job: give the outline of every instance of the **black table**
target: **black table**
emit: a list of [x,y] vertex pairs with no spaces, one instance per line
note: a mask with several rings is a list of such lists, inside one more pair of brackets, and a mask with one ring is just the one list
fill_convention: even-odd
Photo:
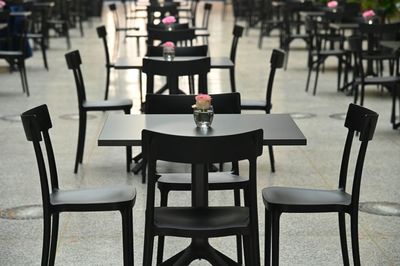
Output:
[[[263,145],[306,145],[307,141],[304,135],[292,119],[289,114],[218,114],[214,116],[212,127],[204,130],[196,127],[192,115],[130,115],[112,114],[107,117],[98,139],[98,146],[141,146],[141,133],[142,129],[146,129],[168,134],[197,137],[212,136],[225,136],[242,133],[257,129],[262,128],[264,134],[263,141]],[[176,261],[183,256],[190,255],[193,251],[197,254],[205,254],[215,257],[216,261],[222,261],[232,265],[233,260],[230,259],[210,245],[207,238],[193,238],[191,244],[184,250],[170,258],[165,263]],[[208,198],[195,188],[199,187],[203,187],[207,185],[203,169],[196,169],[193,173],[192,180],[197,180],[193,183],[197,185],[192,187],[192,206],[197,207],[208,206]]]

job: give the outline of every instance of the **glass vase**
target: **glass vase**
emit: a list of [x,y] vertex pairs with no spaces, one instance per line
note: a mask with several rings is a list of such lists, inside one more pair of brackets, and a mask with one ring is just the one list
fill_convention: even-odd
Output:
[[163,49],[163,56],[165,60],[169,61],[173,61],[173,60],[175,56],[175,48],[173,47],[164,46]]
[[213,121],[214,111],[212,106],[210,106],[210,108],[206,110],[200,109],[194,109],[194,120],[196,124],[197,127],[202,128],[207,128],[211,127],[212,121]]

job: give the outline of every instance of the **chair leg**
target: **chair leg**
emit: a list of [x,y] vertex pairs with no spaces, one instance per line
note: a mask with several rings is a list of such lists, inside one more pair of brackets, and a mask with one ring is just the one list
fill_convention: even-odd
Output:
[[345,266],[349,266],[348,249],[347,245],[346,230],[345,218],[345,214],[344,212],[340,212],[338,213],[339,225],[339,229],[341,245],[343,261],[343,265]]
[[104,100],[108,100],[109,87],[110,79],[110,66],[107,66],[106,69],[106,86]]
[[272,223],[272,217],[270,213],[269,213],[267,209],[265,209],[265,245],[264,264],[265,266],[269,266],[271,262],[271,225],[272,227],[271,221]]
[[126,149],[126,171],[129,172],[131,171],[132,153],[132,148],[131,146],[127,146]]
[[41,39],[40,46],[41,48],[43,60],[45,69],[48,70],[49,70],[48,65],[47,59],[46,48],[45,41],[44,37],[42,38]]
[[272,223],[271,221],[272,227],[271,226],[272,236],[272,265],[274,266],[278,266],[279,264],[279,227],[280,213],[274,212],[271,211],[272,219]]
[[359,86],[360,85],[356,85],[356,84],[352,86],[352,90],[354,94],[354,98],[353,103],[356,104],[358,100]]
[[30,96],[29,88],[27,78],[25,63],[25,62],[22,58],[21,63],[23,75],[23,81],[25,85],[25,90],[28,97]]
[[45,210],[43,217],[44,228],[43,229],[43,237],[42,256],[41,265],[43,266],[47,266],[48,264],[49,252],[50,244],[50,240],[51,234],[50,236],[51,228],[51,214],[46,211]]
[[365,89],[365,85],[363,84],[361,84],[360,100],[360,105],[363,106],[364,99]]
[[137,56],[140,57],[140,42],[139,37],[136,37],[137,51]]
[[62,27],[63,27],[63,31],[65,35],[67,44],[67,48],[70,49],[71,47],[71,45],[69,33],[69,29],[68,22],[65,22]]
[[[152,258],[153,252],[154,238],[153,234],[152,234],[150,226],[151,226],[150,222],[151,221],[146,221],[145,229],[144,244],[143,264],[144,265],[152,265]],[[146,219],[147,220],[147,216]]]
[[48,265],[51,266],[53,266],[55,262],[56,252],[58,237],[59,219],[59,213],[54,213],[52,219],[52,226],[51,239],[50,256]]
[[269,145],[268,147],[270,160],[271,168],[271,170],[274,174],[275,170],[275,163],[273,150],[273,146]]
[[22,62],[17,62],[18,66],[18,69],[20,73],[21,82],[22,86],[23,93],[27,93],[26,92],[25,80],[23,71]]
[[124,266],[132,266],[134,265],[133,246],[133,224],[132,209],[130,208],[126,208],[126,209],[121,211],[122,221],[123,243],[123,248]]
[[75,162],[74,173],[77,173],[78,169],[78,164],[81,163],[82,163],[83,157],[84,148],[85,140],[86,124],[87,116],[86,112],[82,111],[80,111],[79,114],[79,125],[78,140],[76,157]]
[[250,236],[246,235],[244,237],[243,235],[244,249],[244,255],[245,265],[247,266],[251,266],[252,264],[252,258],[251,249],[251,243]]
[[[241,235],[236,235],[237,254],[237,260],[239,264],[242,264],[242,256],[243,258],[242,249],[242,239]],[[239,206],[241,205],[240,198],[240,190],[238,189],[234,189],[234,204],[235,206]]]
[[229,69],[230,80],[231,86],[231,92],[236,92],[235,74],[235,68],[230,68],[232,69]]
[[321,62],[321,60],[318,60],[316,68],[316,74],[314,84],[313,95],[317,94],[316,93],[317,85],[318,83],[319,73]]
[[338,74],[337,79],[338,77],[337,84],[337,91],[340,91],[341,79],[342,70],[342,66],[343,62],[341,58],[339,56],[338,61]]
[[[161,264],[163,261],[163,255],[165,239],[165,236],[158,235],[157,255],[157,265]],[[163,207],[167,206],[168,204],[168,197],[169,191],[167,190],[161,190],[160,188],[160,206]]]
[[312,63],[310,63],[310,65],[308,69],[308,73],[307,78],[305,91],[308,92],[310,80],[312,69]]
[[358,230],[358,213],[356,210],[355,212],[351,214],[351,233],[352,245],[353,257],[354,265],[356,266],[360,266],[360,258],[359,249]]

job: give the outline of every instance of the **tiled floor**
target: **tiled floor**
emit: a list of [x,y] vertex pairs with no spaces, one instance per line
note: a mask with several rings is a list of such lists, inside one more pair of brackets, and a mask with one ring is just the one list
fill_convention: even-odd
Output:
[[[78,128],[78,120],[68,118],[77,113],[77,102],[74,79],[65,62],[66,44],[64,39],[51,40],[51,48],[48,53],[50,70],[45,71],[39,51],[26,63],[31,94],[28,99],[22,92],[18,73],[9,74],[5,63],[1,63],[0,72],[1,85],[0,94],[0,209],[2,216],[9,213],[6,209],[23,206],[41,204],[40,188],[34,153],[31,144],[26,141],[18,115],[27,109],[43,103],[47,104],[51,112],[54,127],[51,131],[58,166],[61,188],[87,187],[121,183],[135,186],[138,193],[134,212],[135,262],[141,266],[143,246],[144,207],[146,186],[140,183],[140,177],[126,172],[123,148],[97,147],[97,137],[107,114],[97,112],[88,122],[84,159],[77,175],[72,174]],[[304,91],[306,76],[306,54],[303,43],[295,41],[291,52],[287,71],[277,71],[273,97],[273,113],[293,113],[296,122],[307,138],[308,146],[275,148],[277,173],[271,174],[267,151],[259,160],[258,172],[260,232],[260,248],[263,255],[264,215],[260,192],[263,187],[274,185],[321,188],[333,188],[337,186],[340,160],[346,132],[341,118],[352,98],[336,91],[335,60],[327,60],[325,73],[321,74],[316,97]],[[122,248],[120,215],[116,213],[62,213],[56,265],[122,265]],[[389,94],[372,87],[367,89],[365,105],[381,114],[375,136],[368,149],[364,170],[361,193],[361,202],[400,202],[400,170],[400,131],[392,130],[389,122],[391,99]],[[282,265],[342,265],[336,214],[313,214],[309,215],[285,214],[281,220],[281,235],[280,256]],[[400,218],[395,216],[383,216],[360,212],[360,246],[362,265],[400,265]],[[42,219],[5,219],[0,219],[0,265],[40,265],[42,235]],[[243,98],[254,97],[263,97],[268,73],[268,61],[272,48],[278,47],[277,37],[265,38],[263,50],[257,48],[258,30],[251,30],[240,40],[237,57],[237,87]],[[102,19],[93,19],[93,25],[85,24],[85,37],[81,38],[77,29],[71,31],[73,48],[81,51],[88,99],[101,99],[104,93],[105,75],[103,47],[95,32],[95,26],[106,23],[112,41],[112,18],[105,8]],[[210,55],[224,56],[229,54],[233,20],[230,6],[226,18],[222,19],[222,4],[214,1],[210,25]],[[134,71],[112,71],[110,98],[129,97],[134,101],[133,113],[139,113],[138,74]],[[209,76],[209,89],[213,93],[230,91],[228,72],[223,70],[212,70]],[[235,251],[234,238],[224,238],[211,241],[233,258]],[[186,244],[187,240],[172,238],[166,241],[166,256],[172,255]],[[136,55],[135,40],[129,40],[121,45],[121,53]],[[211,193],[211,202],[231,202],[231,196],[226,193]],[[171,203],[190,202],[189,195],[185,193],[171,194]],[[194,265],[208,265],[203,261],[197,261]],[[164,165],[168,171],[171,165]]]

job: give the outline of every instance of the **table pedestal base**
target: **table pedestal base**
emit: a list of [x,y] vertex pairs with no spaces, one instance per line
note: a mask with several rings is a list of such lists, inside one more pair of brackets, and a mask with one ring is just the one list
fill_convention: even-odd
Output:
[[223,266],[226,265],[226,266],[241,265],[220,252],[214,248],[208,243],[208,239],[202,238],[193,238],[191,244],[187,248],[160,264],[164,266],[169,265],[189,265],[193,261],[197,259],[204,259],[213,265]]

